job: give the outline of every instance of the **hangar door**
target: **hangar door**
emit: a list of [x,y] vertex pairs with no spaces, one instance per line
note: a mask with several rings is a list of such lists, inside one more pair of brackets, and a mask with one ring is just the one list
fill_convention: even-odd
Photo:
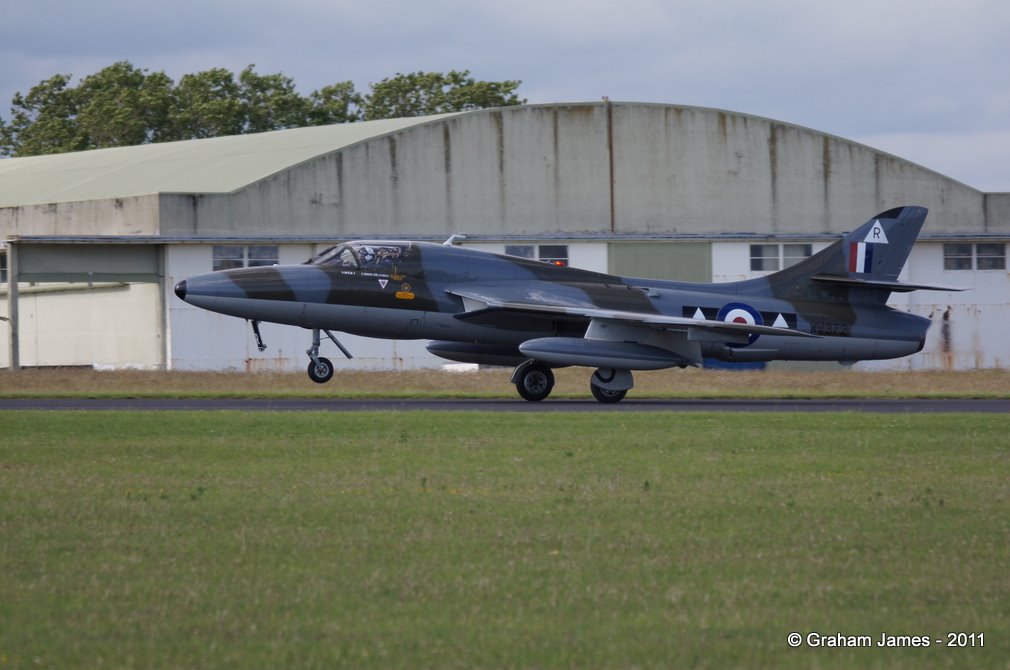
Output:
[[[161,277],[162,251],[161,245],[142,244],[52,243],[20,240],[15,243],[16,260],[10,264],[17,273],[17,308],[16,312],[17,358],[21,366],[85,366],[115,368],[157,368],[164,363],[164,345]],[[10,366],[10,341],[0,348],[3,366]],[[2,339],[9,340],[9,331],[5,327]]]
[[651,241],[647,242],[620,242],[610,243],[608,249],[608,262],[609,272],[613,274],[645,278],[708,282],[712,281],[712,259],[711,244],[707,242],[676,242]]

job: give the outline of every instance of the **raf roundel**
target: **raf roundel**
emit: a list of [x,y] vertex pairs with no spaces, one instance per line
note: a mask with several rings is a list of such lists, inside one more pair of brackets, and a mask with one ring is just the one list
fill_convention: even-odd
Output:
[[[763,320],[760,313],[752,307],[743,303],[728,303],[720,309],[716,320],[730,323],[734,323],[754,325],[763,325]],[[748,344],[753,344],[758,338],[759,334],[750,334]]]

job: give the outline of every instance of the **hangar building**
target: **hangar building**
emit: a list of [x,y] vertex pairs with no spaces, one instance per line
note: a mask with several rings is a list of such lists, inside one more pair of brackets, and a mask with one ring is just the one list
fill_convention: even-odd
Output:
[[[971,288],[964,293],[920,292],[892,296],[895,305],[934,320],[924,351],[903,360],[859,364],[870,368],[953,369],[1002,367],[1010,363],[1010,277],[1005,263],[1010,232],[1010,193],[984,193],[928,169],[852,141],[782,122],[729,111],[671,105],[604,102],[534,105],[415,118],[384,120],[0,161],[0,317],[0,366],[82,366],[166,369],[303,369],[309,331],[264,323],[267,351],[260,353],[245,322],[192,308],[172,295],[173,284],[188,276],[226,267],[300,262],[337,241],[356,238],[442,240],[455,233],[467,234],[467,245],[619,274],[703,281],[737,280],[771,272],[815,252],[879,212],[907,203],[929,207],[930,215],[901,279]],[[423,367],[441,364],[417,342],[387,342],[347,336],[344,342],[356,357],[340,364],[349,367]]]

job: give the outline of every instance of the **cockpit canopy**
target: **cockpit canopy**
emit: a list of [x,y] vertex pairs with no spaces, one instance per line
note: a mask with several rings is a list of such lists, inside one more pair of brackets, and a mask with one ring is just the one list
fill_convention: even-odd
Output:
[[388,270],[403,262],[411,247],[410,243],[386,242],[348,242],[326,249],[312,258],[308,263],[351,270]]

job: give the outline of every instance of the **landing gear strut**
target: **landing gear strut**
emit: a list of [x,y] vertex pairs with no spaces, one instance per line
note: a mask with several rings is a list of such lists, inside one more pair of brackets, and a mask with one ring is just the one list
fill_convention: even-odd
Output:
[[555,383],[555,379],[552,371],[546,364],[533,360],[529,360],[517,367],[512,376],[511,380],[515,385],[519,394],[523,399],[533,402],[540,401],[548,397],[552,390]]
[[327,358],[319,356],[319,349],[321,340],[320,333],[324,333],[340,350],[348,359],[353,358],[350,353],[335,337],[330,331],[316,328],[312,330],[312,345],[306,352],[310,359],[307,370],[309,378],[314,382],[322,384],[330,380],[334,373],[334,367],[331,361]]
[[258,351],[262,352],[266,350],[267,347],[263,341],[260,330],[260,321],[256,320],[252,320],[251,324],[255,339],[257,345]]

